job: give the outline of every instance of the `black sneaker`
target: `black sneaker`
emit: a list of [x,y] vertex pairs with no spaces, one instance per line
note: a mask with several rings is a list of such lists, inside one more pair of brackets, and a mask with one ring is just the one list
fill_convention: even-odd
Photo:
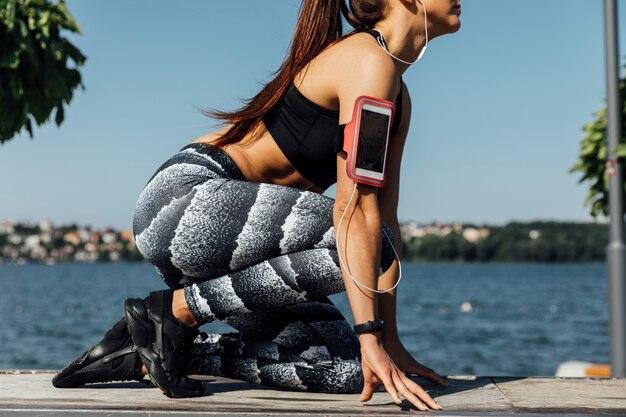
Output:
[[125,315],[129,331],[136,346],[142,361],[146,366],[150,379],[157,386],[169,397],[193,397],[202,395],[205,387],[201,381],[187,378],[184,373],[185,354],[188,348],[199,333],[198,330],[184,325],[171,314],[171,298],[163,295],[166,291],[152,292],[146,300],[136,299],[126,299],[125,304]]
[[116,381],[140,381],[144,379],[141,373],[142,363],[127,328],[126,321],[122,318],[109,330],[101,341],[90,349],[82,354],[62,370],[53,378],[52,383],[56,388],[70,388],[90,383],[100,383]]

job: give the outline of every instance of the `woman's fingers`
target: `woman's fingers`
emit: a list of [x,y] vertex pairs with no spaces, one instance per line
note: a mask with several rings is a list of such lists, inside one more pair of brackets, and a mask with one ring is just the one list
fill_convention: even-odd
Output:
[[367,401],[373,396],[373,393],[380,384],[384,385],[385,389],[391,396],[395,403],[400,404],[401,400],[390,376],[390,369],[383,370],[381,369],[375,370],[371,368],[365,359],[363,359],[362,364],[364,383],[364,387],[360,399],[362,402]]
[[[378,386],[383,385],[396,404],[401,404],[400,394],[414,406],[421,411],[427,411],[429,407],[434,410],[441,410],[442,408],[434,401],[430,395],[401,371],[390,359],[384,352],[377,352],[385,355],[367,354],[371,352],[364,351],[362,355],[362,364],[364,384],[360,399],[362,401],[367,401],[371,399]],[[436,375],[434,371],[420,365],[420,373],[424,375],[429,371]]]
[[436,384],[446,387],[448,387],[448,383],[444,379],[444,378],[430,368],[420,365],[420,368],[418,368],[412,373],[429,380]]
[[408,401],[418,409],[421,411],[427,411],[428,409],[424,403],[412,392],[409,389],[402,379],[409,379],[405,377],[399,372],[394,372],[393,381],[400,394]]
[[400,404],[402,401],[398,394],[398,391],[391,376],[387,371],[382,375],[377,376],[381,379],[386,390],[390,395],[396,404]]
[[423,388],[409,378],[403,376],[404,382],[408,389],[425,403],[431,408],[435,410],[441,410],[442,408],[427,392],[423,390]]
[[369,401],[372,397],[374,392],[375,392],[377,385],[367,381],[365,381],[364,384],[363,390],[360,397],[360,401],[363,402]]
[[421,364],[416,361],[416,365],[409,368],[410,369],[405,369],[409,374],[413,374],[429,380],[436,384],[446,387],[448,387],[448,384],[445,379],[432,369]]
[[364,381],[364,385],[363,390],[360,397],[360,401],[363,402],[369,401],[372,397],[377,387],[380,383],[380,381],[373,372],[365,360],[364,360],[362,365]]
[[378,386],[382,384],[397,405],[401,403],[400,395],[421,411],[427,411],[429,407],[434,410],[442,410],[441,406],[425,391],[417,384],[397,369],[379,370],[376,374],[365,362],[363,367],[364,377],[364,386],[360,398],[361,402],[369,401],[372,397]]

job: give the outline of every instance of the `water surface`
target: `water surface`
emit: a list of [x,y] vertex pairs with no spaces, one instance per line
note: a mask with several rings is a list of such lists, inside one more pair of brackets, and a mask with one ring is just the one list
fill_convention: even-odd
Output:
[[[402,340],[419,361],[443,374],[514,375],[553,375],[560,362],[568,360],[580,360],[609,363],[607,280],[605,264],[404,264],[399,293],[399,329]],[[150,264],[120,264],[0,265],[0,313],[4,319],[0,323],[0,369],[59,369],[98,340],[122,315],[122,301],[129,297],[144,297],[149,291],[166,288]],[[331,297],[351,322],[349,307],[344,293]],[[210,332],[232,331],[226,325],[215,323],[202,328]]]

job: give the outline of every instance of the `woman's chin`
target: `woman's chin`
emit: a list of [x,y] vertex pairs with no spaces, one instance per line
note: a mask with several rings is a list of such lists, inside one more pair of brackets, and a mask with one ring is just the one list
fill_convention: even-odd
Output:
[[462,20],[455,16],[449,19],[446,23],[445,28],[442,28],[443,35],[447,35],[449,34],[458,32],[461,27],[461,21]]
[[446,21],[442,22],[440,25],[436,26],[437,31],[429,31],[430,39],[433,39],[444,35],[456,33],[461,27],[461,23],[460,19],[456,16],[451,17]]
[[449,22],[449,28],[448,32],[449,34],[456,33],[461,27],[461,23],[460,18],[456,17],[453,17]]

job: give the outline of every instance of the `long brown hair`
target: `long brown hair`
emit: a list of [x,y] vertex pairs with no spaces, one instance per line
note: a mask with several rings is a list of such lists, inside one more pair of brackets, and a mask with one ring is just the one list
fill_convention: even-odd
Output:
[[301,5],[295,30],[287,56],[281,65],[274,78],[262,88],[258,94],[245,102],[244,106],[234,111],[202,110],[205,115],[231,125],[230,129],[213,143],[216,147],[238,142],[249,132],[259,126],[263,115],[277,103],[300,71],[304,69],[308,63],[332,43],[343,37],[342,15],[351,26],[360,31],[373,27],[380,20],[384,17],[384,10],[385,0],[350,0],[349,8],[343,0],[303,0]]

